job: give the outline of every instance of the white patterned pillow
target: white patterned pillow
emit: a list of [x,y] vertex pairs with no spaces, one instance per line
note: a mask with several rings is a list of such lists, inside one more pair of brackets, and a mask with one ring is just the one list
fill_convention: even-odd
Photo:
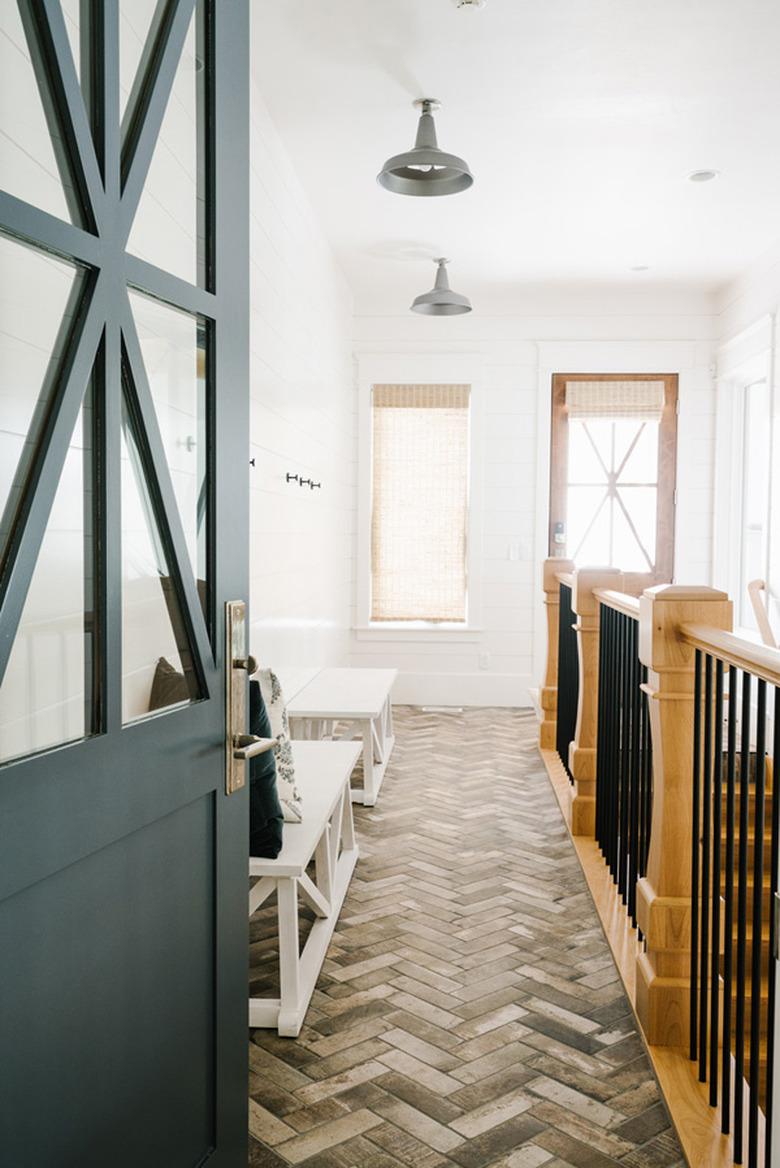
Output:
[[256,675],[259,681],[263,698],[270,721],[271,735],[279,740],[274,748],[278,794],[282,806],[285,822],[302,822],[302,803],[300,794],[295,784],[294,764],[290,739],[288,715],[279,679],[272,669],[260,669]]

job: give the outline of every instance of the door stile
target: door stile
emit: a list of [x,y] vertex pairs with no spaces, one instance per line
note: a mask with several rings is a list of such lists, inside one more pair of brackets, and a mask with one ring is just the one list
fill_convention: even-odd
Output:
[[[209,189],[214,189],[216,175],[220,176],[219,196],[213,201],[215,270],[212,276],[220,307],[212,345],[220,404],[215,427],[213,483],[219,483],[215,515],[215,591],[217,620],[221,625],[226,601],[247,598],[249,521],[249,313],[249,268],[244,225],[249,223],[249,94],[230,82],[231,74],[249,79],[249,7],[246,3],[213,4],[213,122],[211,138]],[[217,1024],[224,1041],[217,1053],[217,1105],[228,1131],[242,1133],[234,1147],[227,1148],[226,1163],[246,1163],[247,1095],[246,993],[248,960],[240,960],[228,970],[222,986],[218,988]],[[246,903],[248,845],[246,850],[220,848],[216,860],[220,903],[218,947],[248,953],[248,923],[231,906],[237,897]],[[218,796],[217,812],[221,822],[217,840],[232,837],[227,822],[246,824],[248,785],[232,796]],[[218,667],[225,671],[227,645],[219,638]],[[243,999],[239,1010],[234,1007],[239,996]]]

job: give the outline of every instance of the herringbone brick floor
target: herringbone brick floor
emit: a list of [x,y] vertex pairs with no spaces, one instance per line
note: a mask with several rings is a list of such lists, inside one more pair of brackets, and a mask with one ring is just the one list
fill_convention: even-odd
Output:
[[[530,712],[474,708],[458,714],[430,714],[406,707],[397,711],[397,746],[376,808],[355,808],[361,857],[303,1029],[298,1040],[281,1039],[272,1031],[250,1032],[250,1165],[254,1168],[437,1168],[448,1165],[463,1168],[678,1168],[684,1161],[535,745],[537,726]],[[267,993],[275,978],[274,909],[265,908],[252,920],[252,990]]]

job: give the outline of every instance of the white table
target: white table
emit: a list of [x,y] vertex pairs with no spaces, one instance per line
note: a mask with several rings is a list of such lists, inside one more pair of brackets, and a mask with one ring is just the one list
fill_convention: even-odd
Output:
[[311,740],[331,736],[335,740],[351,740],[359,736],[363,743],[363,790],[351,790],[352,801],[371,806],[375,805],[395,740],[393,730],[391,691],[397,676],[396,669],[323,668],[287,704],[292,738]]
[[[266,901],[273,891],[277,892],[280,998],[249,998],[249,1026],[276,1028],[281,1036],[298,1036],[358,857],[349,792],[350,776],[360,754],[359,744],[344,742],[294,742],[293,748],[296,782],[302,796],[303,819],[301,823],[284,823],[282,852],[275,859],[249,858],[249,877],[258,877],[249,894],[249,917]],[[303,949],[299,951],[298,894],[317,914]],[[314,880],[306,872],[312,857],[315,861]]]

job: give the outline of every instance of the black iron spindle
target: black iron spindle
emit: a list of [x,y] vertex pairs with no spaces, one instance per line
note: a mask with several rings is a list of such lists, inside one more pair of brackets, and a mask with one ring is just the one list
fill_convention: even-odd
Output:
[[576,617],[572,609],[572,588],[561,581],[559,588],[558,669],[556,725],[556,750],[571,782],[572,778],[569,768],[569,745],[575,736],[579,687],[579,665],[576,633],[574,629]]
[[721,1129],[724,1134],[728,1134],[731,1128],[731,1040],[733,983],[734,912],[735,840],[736,770],[736,746],[738,679],[736,667],[730,666],[729,671],[727,752],[726,836],[725,881],[723,1004]]
[[775,911],[775,900],[778,890],[777,874],[780,863],[780,793],[778,789],[778,768],[780,764],[780,686],[774,690],[772,770],[770,889],[769,934],[769,962],[767,1028],[767,1068],[765,1114],[765,1168],[772,1168],[773,1112],[775,1040],[776,994],[774,963],[778,945]]
[[751,966],[751,1016],[750,1021],[748,1155],[749,1168],[758,1168],[758,1118],[760,1094],[761,1068],[762,927],[763,923],[766,741],[766,681],[759,679],[757,685],[757,706],[754,801],[753,888]]
[[701,857],[700,962],[699,977],[700,981],[699,1020],[699,1080],[705,1083],[707,1072],[708,1005],[708,993],[710,937],[710,894],[712,782],[712,702],[713,696],[712,657],[705,655],[704,700],[704,730],[702,752],[702,846]]
[[740,724],[739,843],[738,899],[737,908],[737,956],[735,1043],[734,1124],[733,1142],[735,1163],[742,1163],[743,1147],[744,1085],[745,1027],[746,937],[747,911],[748,833],[751,703],[751,675],[743,671],[742,684],[742,702]]
[[690,976],[690,1059],[695,1062],[698,1052],[698,968],[699,944],[700,851],[701,795],[701,699],[702,677],[702,652],[697,649],[695,653],[694,688],[693,764],[692,771],[692,848],[691,939]]
[[710,1011],[710,1057],[709,1086],[710,1104],[715,1107],[718,1101],[720,972],[721,873],[722,837],[722,786],[723,772],[722,739],[723,703],[723,663],[718,660],[715,666],[715,694],[712,774],[712,873],[711,928]]

